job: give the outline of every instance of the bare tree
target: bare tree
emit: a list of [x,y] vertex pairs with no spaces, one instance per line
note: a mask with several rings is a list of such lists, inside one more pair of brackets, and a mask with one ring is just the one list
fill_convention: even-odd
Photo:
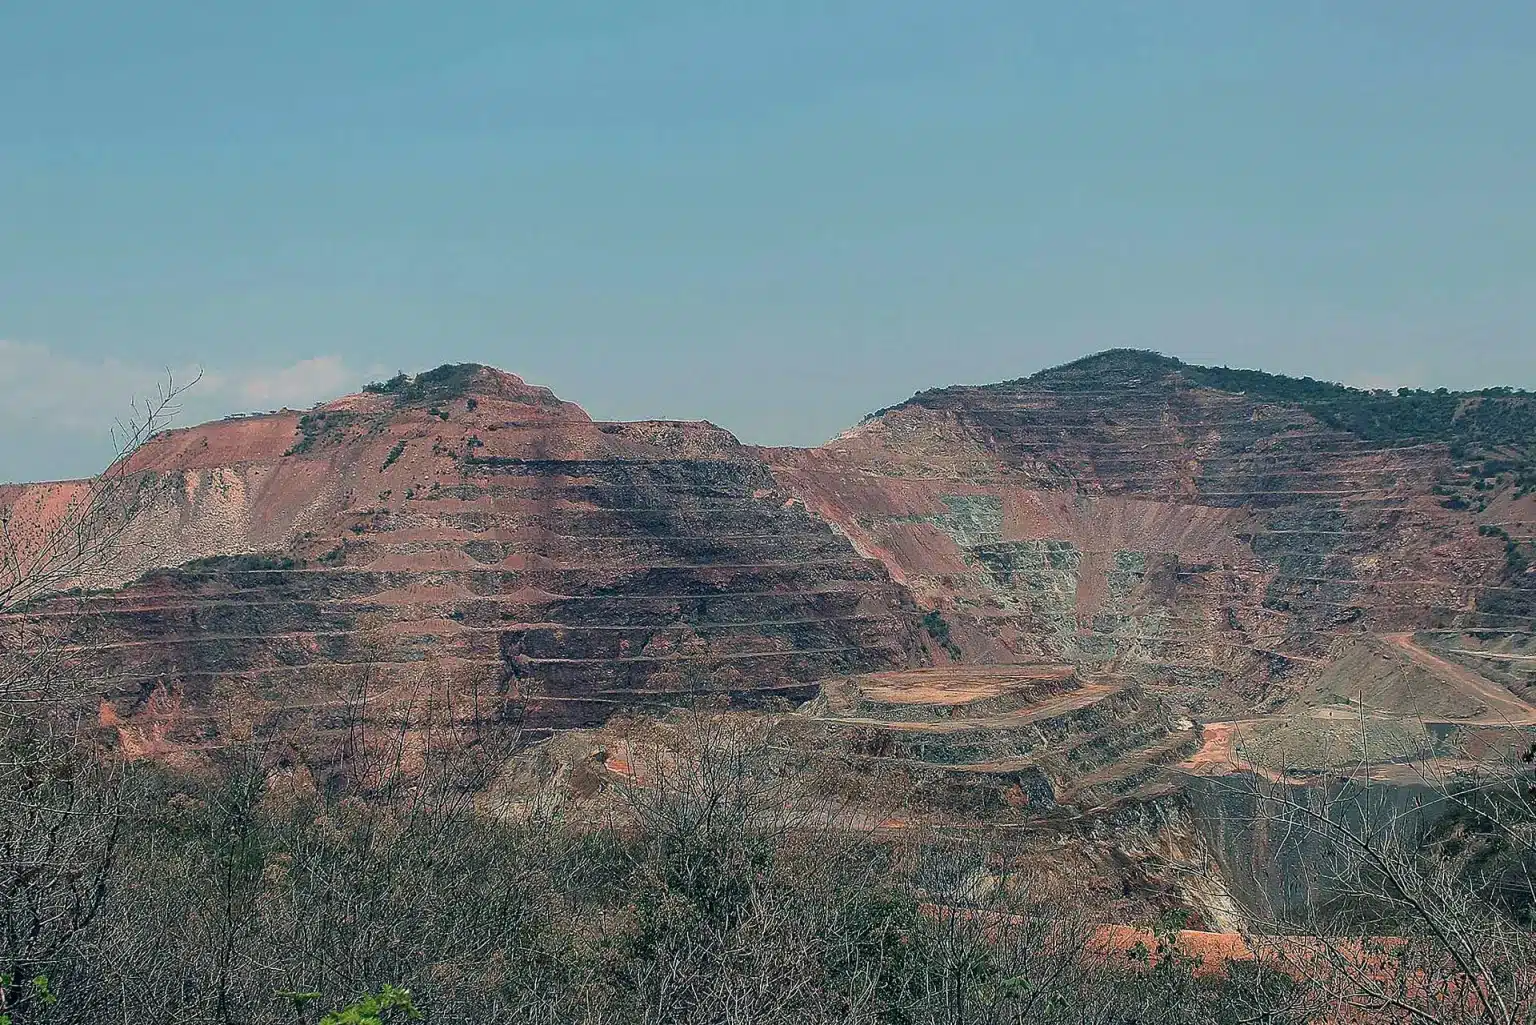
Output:
[[40,596],[59,590],[110,561],[118,551],[130,526],[143,508],[147,481],[145,475],[134,468],[132,458],[144,442],[165,428],[180,411],[180,399],[199,379],[179,384],[169,372],[153,397],[134,400],[131,414],[113,429],[113,454],[106,469],[78,483],[62,511],[30,517],[10,506],[0,511],[0,615],[9,614]]
[[88,680],[78,679],[64,658],[66,635],[27,616],[28,606],[111,563],[146,504],[147,477],[132,466],[133,452],[173,418],[186,387],[169,376],[154,397],[134,405],[133,414],[114,431],[115,453],[107,469],[87,480],[59,487],[73,490],[62,510],[18,510],[13,503],[0,511],[0,794],[0,973],[11,987],[0,987],[0,1004],[20,1009],[47,996],[46,983],[33,984],[101,911],[121,836],[123,806],[130,786],[122,765],[94,750],[82,735],[82,697],[93,689]]

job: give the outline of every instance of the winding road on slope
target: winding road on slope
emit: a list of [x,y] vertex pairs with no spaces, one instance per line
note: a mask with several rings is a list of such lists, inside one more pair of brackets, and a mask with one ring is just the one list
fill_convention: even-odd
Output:
[[1489,709],[1485,715],[1456,722],[1467,725],[1536,725],[1536,709],[1522,701],[1506,690],[1469,669],[1449,661],[1415,644],[1411,633],[1381,634],[1382,640],[1386,641],[1419,666],[1440,679],[1471,692]]

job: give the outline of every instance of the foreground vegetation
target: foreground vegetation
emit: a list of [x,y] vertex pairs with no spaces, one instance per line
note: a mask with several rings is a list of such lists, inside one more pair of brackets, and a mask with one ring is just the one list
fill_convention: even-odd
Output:
[[[685,772],[626,787],[609,822],[579,827],[538,811],[517,821],[485,813],[462,787],[489,767],[473,753],[447,760],[427,777],[345,787],[328,796],[256,761],[222,781],[143,768],[113,773],[87,752],[61,753],[45,778],[11,779],[7,799],[42,808],[30,821],[5,826],[8,857],[0,914],[5,974],[12,982],[5,993],[13,1022],[314,1022],[363,998],[383,1021],[411,1013],[444,1022],[830,1022],[1245,1022],[1288,990],[1284,979],[1244,968],[1233,976],[1198,976],[1194,963],[1169,949],[1125,952],[1096,947],[1091,926],[1031,893],[1023,881],[977,894],[976,868],[998,864],[996,848],[815,828],[799,804],[798,783],[753,764],[750,752],[712,741]],[[390,1010],[379,995],[409,993]]]
[[866,1023],[884,1025],[1041,1023],[1530,1022],[1536,1019],[1530,854],[1536,790],[1480,787],[1456,794],[1457,806],[1419,843],[1358,788],[1324,802],[1275,787],[1264,812],[1311,846],[1305,881],[1335,894],[1336,913],[1269,923],[1252,907],[1254,959],[1206,965],[1180,951],[1172,918],[1141,943],[1109,942],[1094,916],[1020,871],[1007,839],[972,831],[956,838],[917,830],[866,830],[728,718],[699,713],[686,723],[691,746],[650,764],[642,779],[608,769],[606,813],[577,823],[536,802],[509,803],[507,747],[446,745],[407,772],[406,741],[357,736],[323,786],[286,761],[280,744],[254,742],[224,772],[183,773],[113,762],[26,717],[10,719],[0,783],[0,983],[8,1022],[359,1023],[398,1021],[560,1023]]

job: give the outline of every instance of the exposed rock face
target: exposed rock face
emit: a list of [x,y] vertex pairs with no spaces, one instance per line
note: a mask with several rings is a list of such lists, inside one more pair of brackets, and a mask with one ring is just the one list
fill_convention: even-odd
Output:
[[[17,629],[52,634],[95,686],[101,732],[128,753],[195,765],[260,742],[268,762],[301,762],[323,786],[369,776],[381,743],[407,772],[427,765],[440,739],[559,735],[525,753],[486,793],[549,785],[576,815],[604,807],[607,784],[685,760],[696,718],[617,715],[696,701],[772,712],[724,717],[762,734],[764,755],[831,787],[861,828],[1009,826],[1024,860],[1092,893],[1093,906],[1127,920],[1172,907],[1230,929],[1238,914],[1225,892],[1293,901],[1273,837],[1217,777],[1245,771],[1293,784],[1364,765],[1410,800],[1419,756],[1448,762],[1529,743],[1536,716],[1536,397],[1509,391],[1388,395],[1249,372],[1193,367],[1150,353],[1110,352],[1005,384],[923,392],[815,450],[749,448],[709,423],[606,423],[510,375],[469,364],[393,380],[307,411],[238,418],[156,436],[128,464],[142,510],[108,558],[62,592],[0,619],[0,653]],[[0,488],[8,535],[25,552],[87,492],[79,482]]]
[[[323,708],[341,698],[337,674],[365,663],[385,693],[396,693],[428,663],[470,715],[493,717],[515,700],[537,730],[596,723],[614,710],[717,691],[740,703],[807,699],[821,677],[920,660],[917,611],[876,560],[863,558],[839,535],[789,499],[760,459],[724,431],[705,423],[595,423],[580,409],[509,375],[480,367],[452,367],[296,414],[247,418],[166,433],[134,456],[151,504],[118,557],[84,585],[114,589],[55,599],[38,611],[46,621],[67,624],[78,656],[105,672],[111,719],[128,730],[145,716],[185,720],[158,729],[164,744],[217,744],[216,730],[184,703],[149,698],[169,691],[196,704],[258,716],[297,705]],[[57,506],[44,485],[12,497],[17,510]]]
[[[55,597],[25,615],[68,639],[75,657],[104,675],[102,719],[146,752],[219,747],[232,721],[307,708],[316,730],[367,666],[370,714],[409,699],[411,681],[430,671],[460,718],[493,719],[515,705],[536,731],[597,724],[619,709],[676,702],[705,690],[747,706],[810,698],[820,680],[949,663],[1064,663],[1088,679],[1115,678],[1118,693],[1158,696],[1137,744],[1183,754],[1170,715],[1231,718],[1324,693],[1370,705],[1372,696],[1348,694],[1359,659],[1403,659],[1403,681],[1374,680],[1371,695],[1412,695],[1446,685],[1422,711],[1445,720],[1517,712],[1536,677],[1530,646],[1536,591],[1522,545],[1536,532],[1529,396],[1394,397],[1311,382],[1192,367],[1153,354],[1112,352],[1006,384],[925,392],[814,450],[752,449],[709,423],[604,423],[513,376],[470,364],[397,379],[306,412],[239,418],[157,436],[132,458],[148,506],[112,559],[79,582],[91,592]],[[0,491],[21,533],[41,534],[79,487],[56,483]],[[989,738],[964,760],[984,767],[1009,756],[1009,739]]]
[[1509,601],[1525,582],[1510,579],[1503,540],[1486,526],[1498,505],[1480,511],[1456,494],[1470,482],[1447,443],[1372,440],[1328,423],[1302,403],[1199,386],[1190,378],[1211,372],[1147,353],[1113,352],[1006,384],[929,391],[875,416],[819,450],[768,450],[776,477],[867,554],[882,560],[922,605],[941,609],[967,659],[997,662],[1039,655],[1183,686],[1194,705],[1210,712],[1286,697],[1359,635],[1418,632],[1419,642],[1455,649],[1467,635],[1525,642],[1534,612]]

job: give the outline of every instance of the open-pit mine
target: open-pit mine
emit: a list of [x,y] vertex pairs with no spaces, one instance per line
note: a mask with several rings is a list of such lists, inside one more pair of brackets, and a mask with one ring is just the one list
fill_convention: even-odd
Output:
[[[760,729],[762,746],[833,781],[868,828],[1014,829],[1026,858],[1094,892],[1105,917],[1133,920],[1147,908],[1183,908],[1196,928],[1237,928],[1231,893],[1271,885],[1267,832],[1244,822],[1224,779],[1253,774],[1303,787],[1326,773],[1411,789],[1426,767],[1449,773],[1528,740],[1536,713],[1536,397],[1502,387],[1467,393],[1363,391],[1309,380],[1194,366],[1148,352],[1111,351],[1005,383],[924,391],[813,449],[757,448],[706,422],[595,422],[578,406],[493,368],[462,364],[379,383],[309,410],[247,415],[155,435],[122,468],[136,489],[136,514],[105,560],[7,616],[7,629],[46,636],[93,687],[84,708],[101,743],[129,755],[212,771],[261,742],[272,763],[323,781],[359,728],[342,711],[361,709],[367,730],[410,737],[516,731],[521,748],[501,787],[535,786],[577,810],[617,779],[644,779],[688,714],[736,717]],[[45,536],[86,484],[48,483],[0,488],[18,543]]]

